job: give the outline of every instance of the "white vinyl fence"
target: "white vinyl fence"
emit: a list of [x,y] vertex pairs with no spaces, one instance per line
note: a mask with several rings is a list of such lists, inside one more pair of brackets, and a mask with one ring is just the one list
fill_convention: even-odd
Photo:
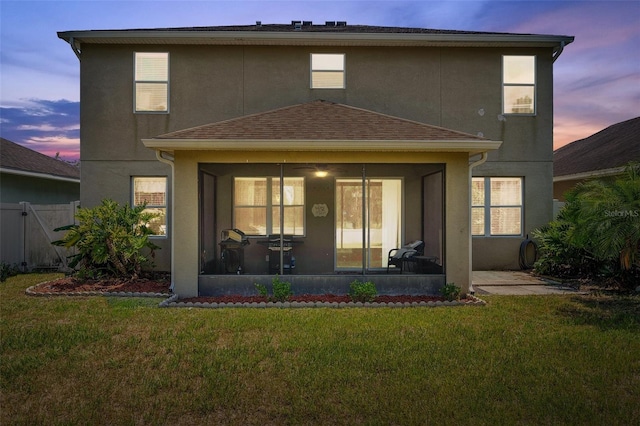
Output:
[[67,268],[67,257],[73,253],[63,247],[53,246],[51,242],[62,238],[65,232],[54,232],[53,230],[59,227],[75,223],[75,215],[79,205],[79,200],[68,204],[39,205],[26,202],[16,203],[0,203],[0,261],[6,264],[18,266],[20,270],[26,272],[41,269],[48,269],[63,270]]

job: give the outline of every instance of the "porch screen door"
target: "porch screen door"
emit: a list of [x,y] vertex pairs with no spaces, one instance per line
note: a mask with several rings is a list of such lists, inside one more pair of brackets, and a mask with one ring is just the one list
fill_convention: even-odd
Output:
[[[367,269],[386,268],[388,251],[394,248],[398,247],[401,239],[402,199],[402,179],[381,179],[367,178],[364,185],[361,179],[336,179],[336,269],[361,269],[364,261]],[[363,198],[365,203],[363,213]],[[363,261],[363,253],[366,257]],[[363,197],[363,187],[365,192]]]

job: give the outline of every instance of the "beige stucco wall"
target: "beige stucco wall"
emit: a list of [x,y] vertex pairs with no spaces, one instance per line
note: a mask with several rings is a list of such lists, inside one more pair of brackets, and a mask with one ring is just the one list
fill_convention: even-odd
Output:
[[[488,162],[474,170],[474,176],[523,176],[525,181],[525,229],[522,238],[474,238],[474,268],[517,268],[517,247],[526,234],[551,218],[552,178],[552,65],[550,48],[519,49],[513,48],[346,47],[190,46],[112,45],[84,44],[82,48],[81,75],[81,148],[82,170],[81,201],[84,206],[94,205],[107,196],[126,203],[130,196],[130,177],[134,175],[170,175],[170,167],[158,162],[153,151],[144,147],[140,140],[168,132],[317,99],[324,99],[466,132],[504,141],[501,149],[490,154]],[[166,51],[170,53],[170,114],[133,114],[133,60],[135,51]],[[501,84],[502,58],[506,54],[537,54],[537,115],[532,117],[508,116],[500,121],[502,88]],[[310,53],[346,53],[346,90],[315,90],[309,88]],[[186,171],[183,156],[202,159],[202,153],[179,153],[178,185],[195,185],[197,174],[195,170]],[[452,175],[452,169],[466,177],[467,169],[453,165],[448,159],[447,184],[462,177]],[[170,262],[165,255],[170,240],[165,238],[158,263],[159,269],[169,269]],[[457,216],[463,204],[447,199],[447,215]],[[179,206],[194,189],[190,187],[176,193],[175,203]],[[170,235],[180,235],[179,229],[190,225],[180,217]],[[455,240],[460,229],[454,228],[447,238]],[[177,261],[181,268],[198,260],[196,256],[184,264]],[[219,154],[210,154],[209,162],[219,161]],[[193,183],[183,183],[181,176],[193,177]],[[326,163],[336,159],[328,154]],[[295,154],[291,161],[302,161]],[[315,155],[313,162],[324,161]]]
[[[517,50],[504,48],[351,48],[203,46],[114,46],[86,45],[83,49],[81,72],[82,132],[82,160],[154,160],[154,153],[142,146],[141,139],[172,131],[319,99],[333,101],[474,134],[481,133],[489,139],[506,141],[498,152],[490,155],[489,161],[551,161],[552,109],[552,83],[550,50],[544,49]],[[133,114],[133,56],[135,51],[161,50],[170,52],[170,114]],[[502,88],[501,83],[502,58],[503,54],[538,54],[538,114],[534,117],[507,117],[507,121],[500,121]],[[313,52],[346,52],[346,90],[309,89],[309,55]]]

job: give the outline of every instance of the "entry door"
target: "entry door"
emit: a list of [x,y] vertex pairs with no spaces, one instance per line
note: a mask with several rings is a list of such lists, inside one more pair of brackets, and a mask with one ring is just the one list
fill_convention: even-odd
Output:
[[401,241],[402,215],[402,179],[383,179],[367,178],[363,186],[363,179],[336,179],[336,269],[362,269],[364,264],[365,269],[381,269],[387,267],[387,257],[389,250],[398,247]]
[[217,251],[215,229],[215,202],[216,180],[215,176],[202,171],[200,173],[200,269],[201,273],[208,274],[212,274],[216,272],[216,267]]

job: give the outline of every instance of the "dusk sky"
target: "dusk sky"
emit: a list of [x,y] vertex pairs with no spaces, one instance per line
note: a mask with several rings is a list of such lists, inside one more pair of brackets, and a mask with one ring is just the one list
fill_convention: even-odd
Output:
[[250,25],[259,20],[266,24],[305,20],[317,23],[341,20],[352,24],[500,32],[547,34],[575,36],[575,41],[567,47],[554,66],[554,145],[556,149],[568,143],[591,135],[611,125],[640,115],[640,0],[608,1],[515,1],[511,0],[463,1],[373,1],[361,0],[339,1],[167,1],[158,0],[116,1],[0,1],[0,114],[1,136],[47,155],[55,156],[58,151],[64,159],[77,159],[79,152],[79,62],[68,44],[57,37],[57,31],[84,30],[183,27],[225,25]]

